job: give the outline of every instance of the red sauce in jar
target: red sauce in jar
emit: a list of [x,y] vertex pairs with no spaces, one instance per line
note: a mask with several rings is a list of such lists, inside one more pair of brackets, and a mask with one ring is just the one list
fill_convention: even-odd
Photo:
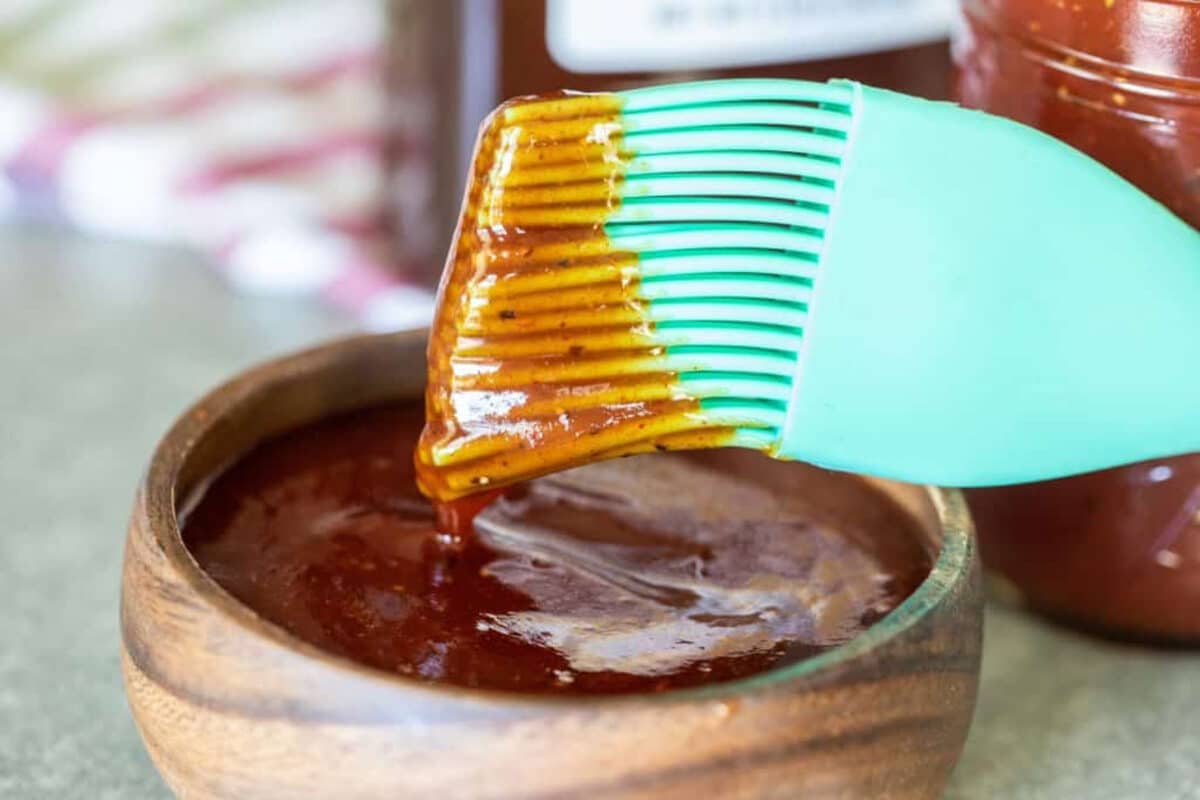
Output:
[[1108,632],[1143,637],[1200,641],[1200,456],[1146,463],[1038,484],[970,490],[968,496],[987,565],[1007,577],[1040,609],[1062,619]]
[[967,26],[955,49],[958,68],[957,95],[965,105],[980,108],[1032,125],[1071,144],[1114,169],[1195,226],[1200,228],[1200,4],[1192,0],[963,0]]
[[533,481],[497,500],[475,517],[470,537],[440,535],[431,506],[416,488],[412,451],[425,418],[419,402],[335,417],[264,443],[213,481],[180,521],[184,540],[204,571],[258,614],[319,647],[370,666],[418,679],[478,688],[562,694],[653,692],[739,678],[802,659],[849,640],[902,602],[930,572],[928,537],[890,498],[857,477],[773,460],[747,449],[653,454],[588,466]]
[[[1108,165],[1200,229],[1200,3],[1190,0],[963,0],[966,27],[955,45],[958,98],[964,103],[1025,122],[1058,137]],[[1200,455],[1189,455],[1033,485],[974,490],[968,493],[986,564],[1011,580],[1035,607],[1081,624],[1124,635],[1200,642]]]

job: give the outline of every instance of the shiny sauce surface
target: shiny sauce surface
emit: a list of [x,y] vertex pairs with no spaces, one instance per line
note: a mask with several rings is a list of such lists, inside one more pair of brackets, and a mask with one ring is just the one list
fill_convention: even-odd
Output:
[[647,455],[599,463],[536,480],[497,499],[474,518],[473,535],[463,538],[438,533],[432,508],[416,487],[411,452],[423,423],[422,408],[415,402],[339,416],[266,442],[215,479],[182,517],[183,537],[199,563],[221,586],[262,616],[319,647],[370,666],[419,679],[477,688],[567,694],[650,692],[739,678],[810,656],[856,636],[903,601],[929,573],[927,538],[911,517],[859,478],[733,449]]

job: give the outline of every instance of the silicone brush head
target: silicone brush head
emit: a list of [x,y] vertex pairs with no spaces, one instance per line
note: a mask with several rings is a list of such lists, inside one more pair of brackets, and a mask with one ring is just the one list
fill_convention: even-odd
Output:
[[789,81],[736,81],[658,87],[619,94],[569,94],[512,100],[492,114],[481,129],[462,215],[443,278],[430,346],[427,425],[417,454],[422,488],[436,499],[447,500],[590,461],[644,451],[736,445],[770,450],[777,444],[785,418],[852,115],[852,87]]

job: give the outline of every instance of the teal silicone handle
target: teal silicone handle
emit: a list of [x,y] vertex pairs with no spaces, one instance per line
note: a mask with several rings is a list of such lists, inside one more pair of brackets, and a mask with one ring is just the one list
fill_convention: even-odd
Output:
[[778,455],[908,480],[953,485],[1001,484],[1046,479],[1200,448],[1200,235],[1111,171],[1053,138],[996,117],[856,85],[854,123],[806,328],[794,392]]

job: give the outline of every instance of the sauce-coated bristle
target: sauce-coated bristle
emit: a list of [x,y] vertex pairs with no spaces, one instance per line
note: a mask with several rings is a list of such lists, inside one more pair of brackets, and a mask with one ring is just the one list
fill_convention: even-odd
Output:
[[642,451],[737,444],[769,448],[784,421],[837,177],[838,159],[850,118],[833,89],[814,84],[815,98],[774,102],[763,85],[758,96],[741,102],[720,87],[715,104],[692,106],[670,91],[661,107],[640,96],[565,94],[512,101],[492,114],[480,135],[462,217],[449,258],[429,351],[428,423],[417,453],[422,489],[442,501],[593,460]]

